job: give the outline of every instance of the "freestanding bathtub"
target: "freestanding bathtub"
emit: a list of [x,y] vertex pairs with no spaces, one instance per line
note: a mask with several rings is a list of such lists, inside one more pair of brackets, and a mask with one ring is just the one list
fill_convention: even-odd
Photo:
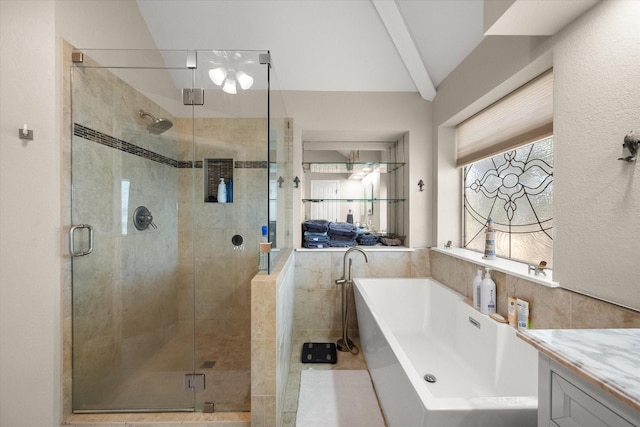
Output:
[[465,301],[463,296],[431,278],[417,279],[354,279],[354,290],[361,345],[380,403],[389,427],[490,427],[535,426],[537,422],[537,351],[518,338],[514,328],[497,322],[476,310]]

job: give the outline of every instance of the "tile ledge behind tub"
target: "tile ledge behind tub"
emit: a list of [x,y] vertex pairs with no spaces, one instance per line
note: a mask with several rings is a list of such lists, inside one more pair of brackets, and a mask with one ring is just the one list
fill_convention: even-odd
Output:
[[[357,245],[358,248],[365,250],[365,252],[412,252],[416,250],[413,248],[402,246],[369,246]],[[345,251],[351,247],[328,247],[324,248],[296,248],[295,251],[300,252],[347,252]]]
[[559,287],[559,283],[554,281],[549,277],[541,275],[537,276],[533,274],[528,274],[528,266],[526,263],[500,258],[493,260],[484,260],[482,254],[471,250],[460,248],[454,248],[448,249],[431,247],[431,250],[446,255],[450,256],[501,272],[551,288]]

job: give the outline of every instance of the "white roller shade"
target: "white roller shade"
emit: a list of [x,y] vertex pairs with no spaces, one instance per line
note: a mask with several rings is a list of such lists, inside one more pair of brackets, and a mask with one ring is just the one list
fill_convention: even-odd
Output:
[[457,166],[463,166],[476,161],[549,136],[553,134],[553,72],[549,70],[460,124],[456,128],[457,154]]

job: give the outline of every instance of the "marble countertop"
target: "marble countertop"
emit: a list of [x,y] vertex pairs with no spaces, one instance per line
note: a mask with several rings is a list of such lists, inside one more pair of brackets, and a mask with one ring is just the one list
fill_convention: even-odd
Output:
[[519,330],[517,334],[520,338],[532,345],[541,352],[600,389],[608,393],[640,412],[640,329],[558,329],[556,330]]

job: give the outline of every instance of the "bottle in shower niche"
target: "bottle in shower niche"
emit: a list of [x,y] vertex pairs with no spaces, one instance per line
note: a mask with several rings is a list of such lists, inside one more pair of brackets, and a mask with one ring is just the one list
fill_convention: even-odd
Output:
[[264,271],[268,270],[269,255],[270,249],[270,245],[268,242],[268,226],[264,225],[266,226],[262,226],[261,232],[262,232],[260,241],[259,246],[259,270]]
[[220,181],[218,186],[217,199],[218,203],[226,203],[227,201],[227,194],[226,185],[224,181],[224,178],[220,178]]
[[477,273],[473,280],[473,285],[472,289],[473,295],[473,305],[475,309],[480,310],[481,308],[481,283],[483,279],[482,270],[477,268]]
[[490,269],[487,268],[485,273],[484,278],[481,283],[480,309],[481,313],[485,314],[489,314],[496,313],[496,287],[495,283],[492,279],[490,273]]
[[490,216],[487,221],[487,226],[485,236],[485,242],[484,259],[492,260],[496,259],[496,250],[495,231],[493,227],[493,221]]
[[227,183],[226,186],[226,198],[228,203],[232,203],[233,201],[233,183],[232,178],[229,178]]

